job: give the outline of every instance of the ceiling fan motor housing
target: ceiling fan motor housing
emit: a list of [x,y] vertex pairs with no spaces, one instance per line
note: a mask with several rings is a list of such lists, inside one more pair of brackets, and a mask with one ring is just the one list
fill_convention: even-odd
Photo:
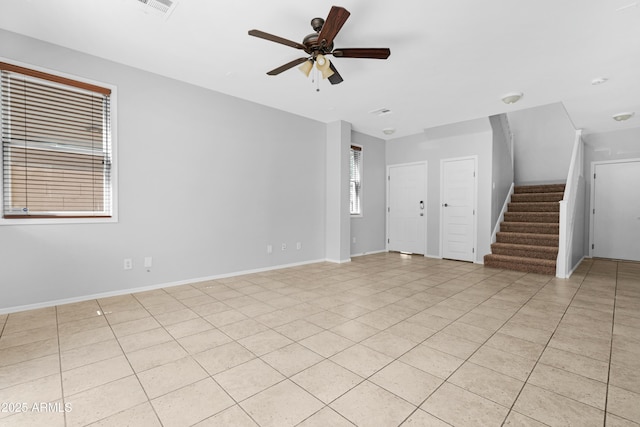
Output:
[[329,46],[324,46],[320,44],[319,38],[319,33],[313,33],[308,35],[304,38],[302,43],[306,47],[305,51],[310,54],[316,55],[317,54],[327,54],[332,52],[334,46],[332,42]]

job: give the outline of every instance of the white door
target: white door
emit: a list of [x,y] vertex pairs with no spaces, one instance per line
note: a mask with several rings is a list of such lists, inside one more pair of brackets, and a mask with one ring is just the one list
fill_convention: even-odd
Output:
[[388,197],[388,250],[420,254],[426,254],[426,172],[427,166],[425,162],[417,164],[389,166]]
[[640,261],[640,192],[638,188],[640,181],[640,161],[594,164],[595,177],[593,181],[594,193],[593,212],[594,235],[592,241],[592,255],[596,257]]
[[475,261],[475,251],[474,244],[475,240],[476,164],[475,158],[465,158],[463,159],[451,159],[442,161],[442,194],[441,217],[442,257],[445,258],[466,261]]

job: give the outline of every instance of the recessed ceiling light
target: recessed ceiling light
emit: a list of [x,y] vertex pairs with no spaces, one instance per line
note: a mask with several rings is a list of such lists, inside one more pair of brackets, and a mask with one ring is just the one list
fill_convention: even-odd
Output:
[[506,104],[512,104],[517,102],[523,97],[523,93],[521,92],[514,92],[506,94],[502,97],[502,101]]
[[383,128],[383,133],[387,135],[392,135],[397,130],[394,128],[385,128],[384,130]]
[[600,77],[593,79],[591,82],[592,85],[600,85],[606,83],[608,80],[608,78],[603,77]]
[[623,113],[619,113],[612,116],[613,119],[617,121],[625,121],[629,119],[634,116],[635,113],[633,112],[621,112]]

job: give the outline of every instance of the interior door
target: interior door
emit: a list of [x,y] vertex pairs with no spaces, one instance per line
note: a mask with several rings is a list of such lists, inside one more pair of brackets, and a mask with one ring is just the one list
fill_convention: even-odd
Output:
[[465,158],[463,159],[450,159],[442,161],[442,195],[441,218],[442,254],[443,258],[466,261],[475,261],[475,214],[476,192],[476,158]]
[[640,194],[636,188],[640,182],[640,161],[627,162],[595,164],[594,169],[595,177],[593,181],[594,191],[593,213],[594,235],[592,241],[592,255],[596,257],[640,261]]
[[388,250],[419,254],[426,254],[426,172],[427,166],[425,162],[417,164],[389,166],[388,196]]

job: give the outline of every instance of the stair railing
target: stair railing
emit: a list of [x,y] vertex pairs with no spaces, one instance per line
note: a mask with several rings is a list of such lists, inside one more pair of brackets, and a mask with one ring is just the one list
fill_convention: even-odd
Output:
[[[514,164],[514,151],[515,139],[510,127],[508,117],[506,113],[504,113],[499,116],[502,129],[505,138],[508,142],[508,148],[511,161],[511,167],[513,172]],[[508,205],[511,201],[511,198],[514,193],[515,183],[512,182],[508,193],[503,204],[501,212],[497,221],[496,222],[492,231],[491,240],[490,244],[496,243],[497,239],[497,234],[500,230],[500,225],[504,220],[504,216],[508,209]]]
[[512,182],[509,191],[505,200],[499,217],[496,223],[492,232],[491,239],[491,244],[496,243],[497,241],[497,234],[500,230],[500,226],[504,219],[505,214],[508,210],[508,206],[511,201],[511,198],[514,193],[515,183]]
[[584,146],[582,140],[582,130],[577,130],[576,133],[568,175],[563,198],[560,202],[559,227],[559,248],[556,266],[556,277],[561,278],[568,278],[571,274],[571,261],[573,246],[573,237],[577,206],[576,200],[581,176],[583,176],[584,160]]

